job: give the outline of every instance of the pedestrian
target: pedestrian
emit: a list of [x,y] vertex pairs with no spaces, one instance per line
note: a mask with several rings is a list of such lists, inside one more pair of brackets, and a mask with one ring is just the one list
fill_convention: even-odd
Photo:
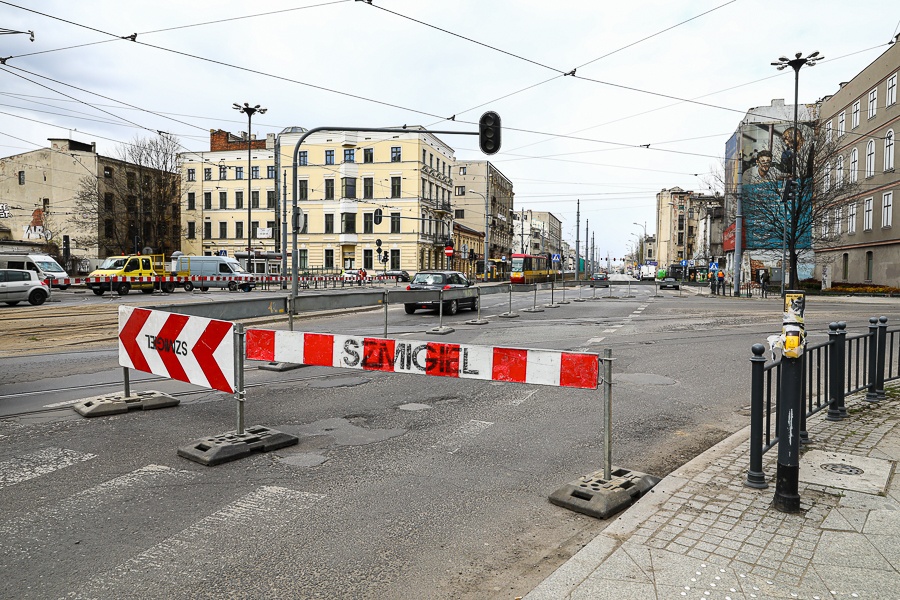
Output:
[[359,283],[358,285],[362,286],[364,281],[366,280],[367,274],[366,270],[363,268],[358,271]]
[[760,273],[759,281],[761,289],[762,298],[767,298],[768,290],[769,276],[767,270],[762,270]]
[[717,279],[719,287],[719,293],[724,296],[725,292],[725,275],[724,271],[720,269],[717,273]]

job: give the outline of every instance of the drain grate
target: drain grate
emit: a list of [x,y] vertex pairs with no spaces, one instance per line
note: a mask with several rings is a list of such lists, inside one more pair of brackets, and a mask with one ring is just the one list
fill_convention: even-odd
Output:
[[827,463],[821,465],[821,468],[842,475],[860,475],[864,473],[863,469],[851,465],[839,463]]

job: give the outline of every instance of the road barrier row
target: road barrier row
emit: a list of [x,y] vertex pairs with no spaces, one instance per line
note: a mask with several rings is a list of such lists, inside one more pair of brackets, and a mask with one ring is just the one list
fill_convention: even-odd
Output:
[[[69,286],[102,283],[175,283],[198,282],[227,282],[234,281],[240,283],[247,282],[247,277],[238,278],[227,276],[98,276],[93,277],[69,278],[53,279],[55,286],[62,285]],[[395,281],[395,277],[387,276],[375,276],[362,279],[347,279],[340,277],[315,276],[297,278],[302,284],[317,283],[351,283],[355,284],[361,282],[367,284],[377,282]],[[250,280],[259,283],[283,283],[292,281],[291,277],[251,275]]]

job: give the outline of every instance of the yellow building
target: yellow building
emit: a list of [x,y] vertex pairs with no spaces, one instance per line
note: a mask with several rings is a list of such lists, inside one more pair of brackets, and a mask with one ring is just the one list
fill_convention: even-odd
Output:
[[267,270],[264,257],[274,259],[280,231],[280,220],[276,212],[279,179],[275,161],[275,135],[270,135],[264,140],[250,139],[251,146],[250,161],[248,166],[248,142],[245,134],[239,137],[221,130],[211,130],[210,135],[210,152],[182,153],[182,253],[189,255],[225,255],[239,258],[244,263],[249,242],[256,260],[250,269],[254,272],[272,272],[281,261],[276,261]]
[[[413,127],[402,133],[340,132],[318,132],[309,136],[298,149],[297,188],[298,204],[305,214],[305,226],[298,234],[299,271],[339,272],[344,269],[364,268],[369,271],[382,268],[416,271],[448,265],[443,249],[450,236],[452,217],[451,209],[453,149],[434,135]],[[279,134],[279,170],[287,174],[288,185],[287,204],[292,202],[292,169],[295,146],[305,131],[292,126]],[[387,263],[379,262],[378,243],[387,257]]]

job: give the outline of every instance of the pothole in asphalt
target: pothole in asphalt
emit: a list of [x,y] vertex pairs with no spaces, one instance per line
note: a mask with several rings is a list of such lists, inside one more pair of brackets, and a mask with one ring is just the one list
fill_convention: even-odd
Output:
[[350,376],[346,377],[339,377],[310,381],[307,385],[311,388],[328,389],[342,387],[353,387],[364,384],[369,382],[369,378]]
[[627,373],[623,374],[615,374],[614,381],[618,383],[626,383],[638,385],[672,385],[678,382],[669,377],[648,373]]
[[428,410],[432,408],[430,405],[417,403],[408,403],[396,407],[400,410],[409,411],[419,411]]

